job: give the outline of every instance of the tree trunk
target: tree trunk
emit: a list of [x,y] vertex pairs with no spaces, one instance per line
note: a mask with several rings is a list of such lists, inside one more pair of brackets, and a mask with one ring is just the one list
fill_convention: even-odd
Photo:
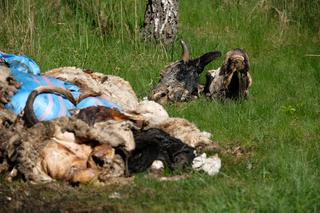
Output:
[[144,23],[142,31],[143,38],[146,40],[150,40],[154,39],[161,42],[167,44],[171,43],[174,39],[177,32],[178,16],[178,0],[148,0],[144,18]]

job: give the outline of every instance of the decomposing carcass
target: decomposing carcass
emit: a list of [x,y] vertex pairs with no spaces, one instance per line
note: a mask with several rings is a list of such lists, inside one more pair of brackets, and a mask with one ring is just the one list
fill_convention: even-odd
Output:
[[124,122],[106,122],[100,123],[93,128],[80,119],[63,117],[53,121],[47,122],[40,122],[30,128],[25,128],[16,125],[6,130],[2,129],[0,130],[3,136],[1,139],[2,157],[3,164],[7,164],[10,171],[8,178],[12,178],[18,174],[20,174],[27,180],[35,183],[46,182],[54,180],[64,180],[73,183],[87,183],[96,180],[104,181],[117,177],[123,176],[125,172],[125,163],[122,157],[115,152],[119,147],[129,152],[133,150],[135,146],[133,135],[130,129],[130,123]]
[[132,156],[130,156],[128,165],[131,172],[138,172],[145,171],[152,166],[155,161],[161,161],[168,168],[173,170],[176,169],[182,169],[186,167],[191,165],[195,156],[195,149],[182,142],[182,141],[176,138],[171,136],[166,132],[156,128],[151,128],[144,130],[134,131],[134,135],[136,146],[135,150],[132,151]]
[[[99,74],[76,68],[57,68],[45,74],[42,78],[53,77],[61,79],[68,83],[73,83],[80,88],[81,94],[76,96],[73,90],[68,91],[65,87],[39,86],[30,92],[21,117],[0,106],[0,113],[1,126],[0,133],[0,155],[1,171],[9,171],[8,180],[20,174],[27,180],[36,183],[57,180],[64,180],[73,183],[85,183],[97,181],[107,183],[111,183],[129,175],[133,172],[143,171],[150,167],[154,162],[159,160],[172,169],[193,165],[193,160],[199,158],[195,152],[196,148],[200,146],[212,144],[210,133],[202,132],[193,124],[187,120],[176,118],[171,118],[162,106],[155,102],[146,100],[139,102],[129,83],[118,77]],[[41,121],[35,113],[36,98],[44,94],[55,94],[60,101],[63,97],[75,106],[69,117],[64,116],[48,121]],[[80,105],[83,100],[87,100],[91,97],[94,102],[93,106]],[[106,107],[99,98],[110,101],[110,107]],[[15,86],[13,92],[4,96],[8,101],[15,92]],[[207,162],[212,165],[211,161],[202,161]],[[201,169],[209,174],[207,170]]]
[[8,178],[13,178],[19,173],[27,180],[35,183],[44,182],[55,180],[64,180],[73,183],[85,183],[98,181],[107,183],[114,182],[116,178],[128,176],[131,173],[145,171],[156,160],[160,160],[169,168],[173,169],[191,166],[192,162],[195,157],[194,149],[178,139],[171,136],[160,129],[152,128],[142,129],[136,121],[137,116],[130,117],[115,111],[111,113],[111,110],[101,106],[82,109],[75,118],[70,118],[64,117],[48,122],[38,122],[30,128],[24,128],[21,123],[0,130],[0,132],[3,136],[0,140],[2,145],[1,154],[3,163],[7,163],[7,168],[10,172]]
[[221,55],[220,52],[209,52],[198,58],[191,61],[188,49],[184,42],[181,42],[183,49],[182,60],[176,62],[167,66],[160,74],[160,82],[150,91],[148,98],[164,105],[167,102],[175,102],[188,101],[197,98],[202,91],[207,97],[216,100],[235,99],[239,99],[248,97],[249,89],[252,83],[252,79],[249,70],[249,59],[247,54],[242,49],[237,48],[227,52],[222,66],[216,70],[210,70],[206,75],[206,82],[204,87],[198,83],[199,76],[202,72],[205,66],[213,60]]
[[205,95],[210,98],[217,100],[233,99],[246,98],[248,95],[248,91],[252,83],[252,79],[249,70],[249,59],[247,54],[241,49],[237,48],[230,51],[226,54],[224,61],[221,67],[216,70],[212,70],[207,72],[206,79],[206,84],[204,90]]
[[188,49],[185,43],[181,41],[183,51],[182,55],[182,59],[171,64],[166,67],[161,71],[160,76],[160,82],[153,88],[149,94],[148,98],[157,102],[161,104],[165,104],[167,102],[180,102],[192,100],[198,97],[200,93],[203,89],[203,85],[199,85],[199,76],[203,71],[206,65],[215,59],[221,56],[221,53],[218,51],[209,52],[196,59],[190,59],[190,54]]
[[[128,82],[118,77],[114,76],[105,75],[98,73],[87,72],[87,71],[77,68],[67,67],[62,68],[58,68],[45,73],[45,75],[50,75],[65,81],[75,83],[83,90],[93,90],[108,98],[110,100],[112,100],[124,109],[122,112],[127,112],[131,114],[142,115],[145,122],[145,128],[158,128],[163,130],[172,136],[180,139],[185,143],[192,147],[202,146],[204,144],[208,145],[212,143],[211,139],[211,134],[207,132],[202,132],[192,123],[184,119],[178,118],[169,118],[169,116],[165,109],[159,104],[153,101],[145,100],[139,102],[132,88]],[[108,82],[104,81],[102,84],[100,79],[107,79]],[[178,126],[180,128],[174,128]]]

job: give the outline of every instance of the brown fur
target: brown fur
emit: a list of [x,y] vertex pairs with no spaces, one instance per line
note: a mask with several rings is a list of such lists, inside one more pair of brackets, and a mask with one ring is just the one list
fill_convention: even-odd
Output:
[[204,90],[206,96],[215,99],[223,100],[227,98],[235,99],[248,97],[249,89],[252,84],[252,80],[251,76],[249,72],[249,58],[247,54],[243,50],[239,49],[235,49],[228,52],[225,57],[224,61],[222,65],[219,69],[215,70],[208,71],[206,84]]
[[133,113],[127,112],[129,113],[123,112],[121,112],[115,109],[111,109],[103,106],[92,106],[80,110],[76,115],[77,118],[82,120],[89,124],[91,126],[92,126],[96,123],[104,121],[112,120],[117,121],[130,121],[134,123],[137,128],[142,128],[145,124],[144,117],[139,115],[140,114]]
[[8,65],[5,63],[0,63],[0,107],[2,107],[6,104],[10,102],[10,98],[15,94],[20,85],[19,85],[11,75],[10,72]]

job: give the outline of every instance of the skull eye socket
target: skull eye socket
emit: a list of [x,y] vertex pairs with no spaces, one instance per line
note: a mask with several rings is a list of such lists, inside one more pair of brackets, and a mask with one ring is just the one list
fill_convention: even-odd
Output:
[[166,95],[166,93],[161,93],[160,97],[165,97]]

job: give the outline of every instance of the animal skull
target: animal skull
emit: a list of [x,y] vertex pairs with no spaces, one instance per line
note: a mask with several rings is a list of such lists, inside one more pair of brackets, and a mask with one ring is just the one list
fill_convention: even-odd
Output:
[[190,59],[190,55],[187,47],[185,43],[181,41],[183,51],[182,55],[182,59],[171,64],[166,67],[160,74],[160,81],[158,85],[151,91],[149,95],[149,99],[157,102],[164,105],[167,101],[178,102],[188,101],[198,97],[199,93],[199,86],[198,82],[199,80],[199,76],[203,71],[206,65],[216,58],[220,57],[221,53],[219,51],[209,52],[196,59]]

